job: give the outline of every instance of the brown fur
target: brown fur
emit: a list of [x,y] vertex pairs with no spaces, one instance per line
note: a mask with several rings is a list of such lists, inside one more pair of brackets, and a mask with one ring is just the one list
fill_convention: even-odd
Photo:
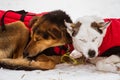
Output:
[[74,36],[78,33],[80,26],[82,23],[78,22],[75,24],[71,25],[71,26],[73,30],[72,36]]
[[102,30],[100,28],[103,26],[102,23],[92,22],[94,23],[91,23],[92,28],[93,28],[97,31],[102,34]]
[[[0,66],[7,68],[14,69],[23,69],[27,70],[40,69],[53,69],[57,63],[60,63],[60,57],[62,56],[47,56],[44,54],[42,54],[42,50],[43,51],[46,49],[51,47],[63,45],[67,43],[71,43],[72,42],[71,38],[67,32],[66,30],[66,26],[64,24],[64,20],[66,20],[68,22],[72,22],[70,18],[65,12],[58,10],[59,11],[54,11],[44,15],[45,16],[39,17],[37,16],[32,19],[30,24],[32,28],[31,33],[31,39],[26,47],[26,49],[25,46],[28,41],[29,36],[29,32],[28,30],[22,22],[18,22],[12,23],[6,26],[7,30],[5,33],[0,32],[0,41],[1,45],[0,46],[1,51],[0,52]],[[40,53],[42,55],[37,55]],[[16,29],[11,29],[14,28]],[[25,50],[23,49],[25,48]]]
[[33,57],[37,55],[37,54],[50,47],[58,46],[63,45],[67,43],[71,43],[72,42],[71,38],[67,32],[66,27],[64,23],[64,20],[66,20],[70,22],[72,22],[69,17],[69,16],[64,13],[66,12],[58,11],[54,11],[52,12],[47,14],[41,17],[37,17],[33,18],[32,22],[31,20],[32,29],[31,36],[31,40],[27,46],[27,48],[25,50],[24,55],[27,57]]
[[[27,53],[28,57],[32,57],[36,55],[40,52],[41,52],[47,48],[61,45],[65,45],[64,44],[69,42],[70,41],[72,40],[68,39],[67,40],[66,33],[67,33],[65,28],[64,26],[60,26],[61,28],[60,30],[59,26],[58,28],[56,24],[50,23],[50,22],[46,20],[46,21],[36,28],[37,27],[33,25],[31,37],[31,40],[28,45],[26,49],[25,48],[25,53]],[[37,20],[35,24],[39,24],[41,21],[39,23]],[[40,20],[43,18],[38,18],[38,20]]]
[[6,25],[6,31],[4,32],[2,32],[0,28],[0,59],[3,58],[12,58],[10,57],[15,58],[20,58],[24,55],[20,54],[24,52],[23,51],[27,43],[29,34],[29,31],[24,24],[25,23],[23,23],[19,21]]

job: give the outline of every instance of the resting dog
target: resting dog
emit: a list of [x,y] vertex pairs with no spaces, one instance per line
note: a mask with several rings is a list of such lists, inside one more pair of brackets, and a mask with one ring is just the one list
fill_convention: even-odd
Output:
[[[115,72],[119,70],[120,68],[120,19],[105,19],[103,20],[102,18],[94,16],[85,16],[87,17],[82,17],[78,19],[75,23],[69,23],[65,22],[67,29],[73,40],[73,44],[75,49],[73,51],[70,55],[71,56],[74,58],[78,58],[82,56],[83,55],[88,59],[93,60],[96,64],[97,69],[99,70]],[[101,59],[97,61],[95,61],[97,56],[103,56],[108,58]]]
[[[64,20],[71,23],[72,22],[69,16],[64,12],[60,10],[55,10],[57,11],[52,11],[40,17],[37,16],[32,19],[30,23],[31,27],[31,38],[29,42],[29,31],[23,23],[19,21],[18,22],[14,22],[6,25],[6,31],[4,32],[0,31],[0,66],[5,68],[16,69],[23,69],[27,70],[38,69],[53,69],[57,63],[60,63],[60,56],[47,56],[44,54],[43,53],[49,54],[52,53],[48,50],[44,50],[51,47],[63,45],[67,43],[71,43],[72,41],[70,36],[67,32],[66,28],[67,28],[64,23]],[[50,53],[45,53],[48,52]]]

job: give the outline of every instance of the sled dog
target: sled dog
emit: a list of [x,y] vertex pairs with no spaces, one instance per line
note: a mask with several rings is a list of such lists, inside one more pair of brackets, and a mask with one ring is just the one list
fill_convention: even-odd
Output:
[[[67,30],[71,36],[73,41],[73,45],[75,49],[74,49],[70,55],[70,56],[74,58],[78,58],[82,56],[83,54],[88,60],[89,58],[92,62],[94,61],[98,70],[108,71],[115,72],[119,70],[120,68],[120,19],[103,19],[99,17],[95,16],[85,16],[80,18],[74,23],[69,23],[65,22],[66,26],[67,26]],[[98,56],[102,56],[106,57],[104,59],[100,59],[98,60]],[[98,61],[96,61],[97,59]]]
[[[60,56],[48,56],[44,54],[41,54],[44,52],[45,54],[45,49],[56,46],[64,45],[72,42],[72,40],[66,29],[67,28],[64,23],[64,20],[71,23],[72,21],[69,16],[68,14],[61,10],[57,10],[49,12],[48,13],[42,16],[35,16],[30,22],[31,30],[30,34],[29,31],[24,24],[24,23],[19,21],[4,25],[6,26],[6,31],[2,32],[0,28],[0,66],[6,68],[19,70],[20,69],[28,70],[39,69],[53,69],[57,63],[60,63]],[[50,52],[46,54],[48,54],[51,52],[49,51],[46,52]],[[30,39],[29,41],[29,37],[31,37]]]

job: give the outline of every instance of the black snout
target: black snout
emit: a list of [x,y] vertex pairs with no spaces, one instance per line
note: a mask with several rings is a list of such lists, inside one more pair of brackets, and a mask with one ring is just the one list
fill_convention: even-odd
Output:
[[29,57],[29,53],[24,51],[23,53],[23,57],[29,60],[33,60],[34,58],[33,57]]
[[94,51],[96,50],[89,50],[88,53],[89,57],[91,58],[95,57],[96,52]]
[[25,51],[23,53],[23,57],[26,58],[28,57],[29,53]]
[[36,58],[36,56],[29,57],[29,52],[25,51],[23,53],[23,58],[25,58],[29,60],[32,60]]

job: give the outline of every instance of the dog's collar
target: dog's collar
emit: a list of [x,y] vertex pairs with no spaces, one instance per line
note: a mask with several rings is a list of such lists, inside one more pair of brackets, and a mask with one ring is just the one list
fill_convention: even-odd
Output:
[[65,44],[67,45],[59,46],[54,47],[54,52],[58,55],[62,55],[66,53],[67,52],[72,52],[73,49],[73,45],[71,44]]

